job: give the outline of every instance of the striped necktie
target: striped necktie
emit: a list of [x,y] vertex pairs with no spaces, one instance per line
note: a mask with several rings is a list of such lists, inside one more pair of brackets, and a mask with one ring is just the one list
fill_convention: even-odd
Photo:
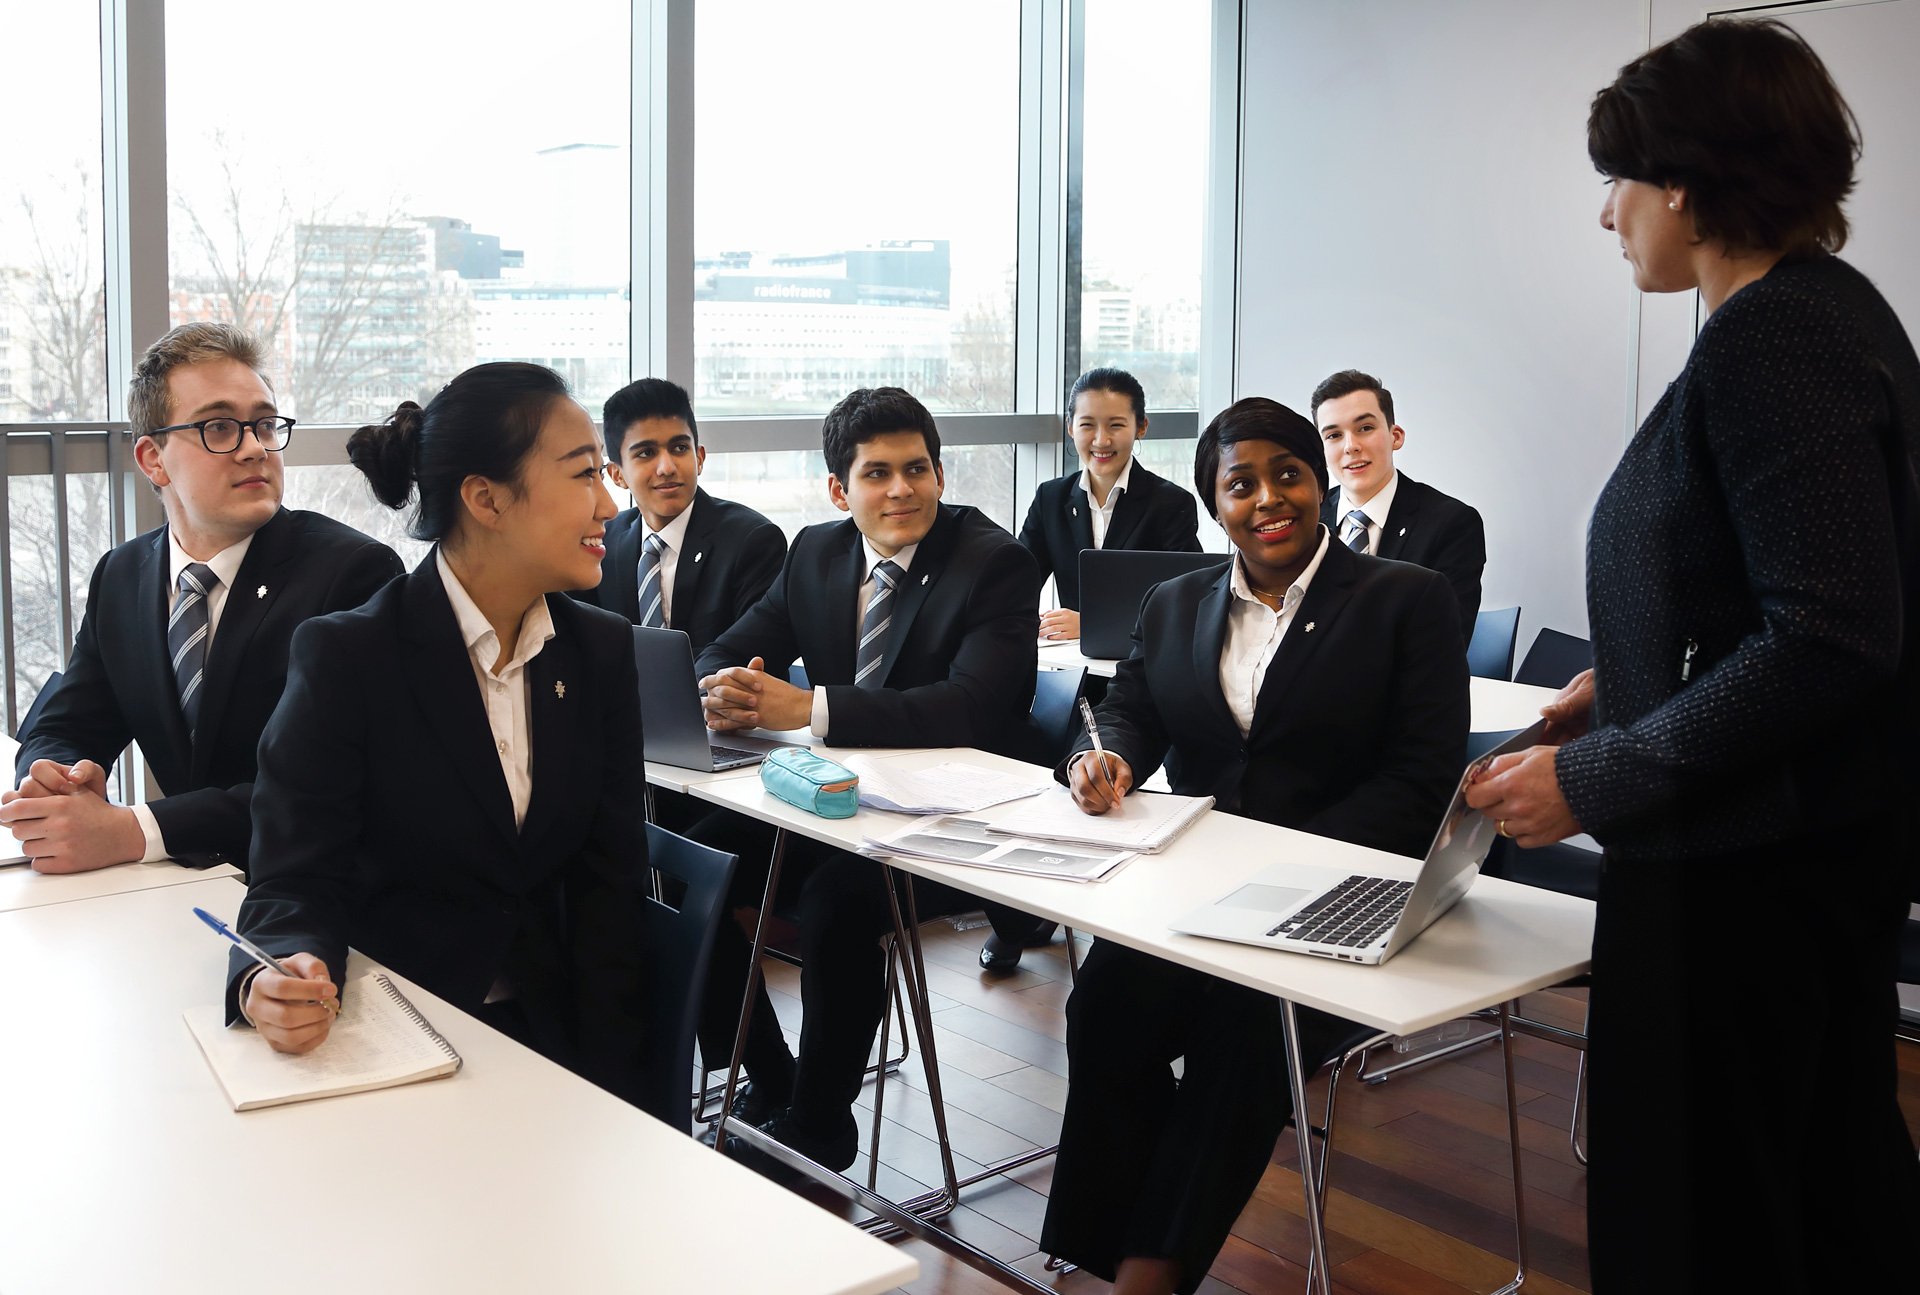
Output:
[[638,568],[638,603],[640,614],[639,624],[646,627],[665,628],[665,617],[663,611],[663,591],[661,583],[661,557],[665,544],[657,533],[648,535],[644,542]]
[[885,680],[880,671],[892,615],[891,599],[896,581],[901,573],[899,567],[889,560],[881,560],[872,570],[874,588],[863,619],[856,654],[855,686],[878,689]]
[[210,629],[208,596],[221,583],[210,567],[202,563],[192,563],[182,570],[178,580],[179,595],[168,620],[167,640],[181,706],[191,739],[196,729]]
[[1350,549],[1361,554],[1367,554],[1369,550],[1368,516],[1363,509],[1355,508],[1346,515],[1346,523],[1351,528],[1344,541]]

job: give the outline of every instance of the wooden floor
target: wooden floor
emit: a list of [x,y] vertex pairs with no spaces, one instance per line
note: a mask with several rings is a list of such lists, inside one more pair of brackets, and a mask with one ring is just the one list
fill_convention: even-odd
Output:
[[[1513,1276],[1511,1181],[1499,1052],[1489,1045],[1407,1071],[1378,1086],[1342,1081],[1328,1223],[1336,1291],[1355,1295],[1450,1295],[1495,1289]],[[957,931],[940,921],[923,930],[951,1138],[959,1174],[1056,1140],[1067,1087],[1062,1007],[1070,988],[1063,941],[1028,954],[1014,976],[989,979],[974,962],[984,930]],[[1587,1291],[1585,1177],[1567,1142],[1577,1056],[1554,1044],[1522,1037],[1515,1046],[1530,1255],[1529,1292]],[[1307,1244],[1293,1139],[1287,1135],[1201,1291],[1214,1293],[1304,1290]],[[966,1190],[949,1226],[981,1248],[1067,1293],[1105,1291],[1107,1283],[1083,1274],[1047,1274],[1037,1247],[1053,1165],[1047,1159]],[[916,1193],[940,1178],[925,1078],[916,1054],[884,1091],[878,1184],[893,1200]],[[1004,1287],[919,1241],[906,1242],[923,1267],[914,1295],[971,1295]],[[1568,990],[1529,996],[1524,1009],[1536,1018],[1579,1027],[1585,995]],[[797,971],[772,963],[769,978],[777,1010],[793,1042],[800,1019]],[[1901,1045],[1902,1101],[1920,1142],[1920,1047]],[[864,1179],[875,1095],[870,1082],[859,1099],[863,1153],[852,1174]],[[1326,1088],[1323,1076],[1310,1087],[1317,1110]]]

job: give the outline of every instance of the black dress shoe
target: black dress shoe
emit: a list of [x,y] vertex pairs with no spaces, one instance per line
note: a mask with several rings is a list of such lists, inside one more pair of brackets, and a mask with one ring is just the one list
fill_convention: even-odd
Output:
[[[858,1127],[850,1111],[837,1127],[825,1133],[795,1121],[790,1109],[776,1114],[758,1127],[772,1139],[830,1170],[842,1172],[851,1167],[857,1155]],[[801,1177],[784,1163],[738,1136],[729,1135],[726,1142],[726,1154],[776,1181],[791,1182]]]
[[1016,938],[1006,937],[997,932],[989,935],[982,945],[979,956],[980,966],[987,971],[1004,974],[1018,968],[1023,948],[1044,946],[1051,942],[1057,923],[1040,919],[1030,931]]
[[[749,1080],[738,1086],[729,1113],[729,1120],[759,1126],[786,1109],[791,1091],[790,1084],[777,1092],[769,1086]],[[716,1145],[718,1121],[710,1122],[698,1139],[702,1144],[711,1147]]]

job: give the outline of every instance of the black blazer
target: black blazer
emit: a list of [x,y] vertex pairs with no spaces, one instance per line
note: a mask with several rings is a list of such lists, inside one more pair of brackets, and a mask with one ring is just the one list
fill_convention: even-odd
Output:
[[[349,943],[470,1013],[480,1007],[497,978],[510,980],[544,1053],[625,1097],[637,1093],[641,1032],[639,932],[647,862],[638,687],[628,623],[559,595],[546,599],[556,633],[529,665],[533,792],[524,827],[518,830],[474,674],[435,561],[430,557],[359,610],[312,620],[295,636],[286,694],[260,742],[251,881],[237,927],[272,954],[312,951],[342,976]],[[237,956],[229,967],[229,1020],[237,1014],[236,983],[251,964]]]
[[796,537],[781,573],[765,597],[700,656],[697,669],[703,675],[762,656],[769,672],[783,677],[797,657],[803,658],[813,687],[827,687],[831,744],[841,746],[969,746],[1015,754],[1019,751],[1034,690],[1039,582],[1031,556],[1007,532],[970,506],[941,505],[933,527],[917,549],[892,617],[879,689],[853,687],[863,553],[860,533],[851,519],[807,527]]
[[[780,569],[787,547],[785,536],[773,522],[748,506],[709,495],[697,488],[681,555],[675,567],[668,627],[689,633],[695,657],[766,593]],[[646,529],[637,507],[619,513],[607,526],[607,550],[598,587],[576,592],[574,597],[639,622],[637,563]]]
[[[1265,676],[1248,737],[1242,740],[1218,681],[1234,568],[1192,573],[1155,586],[1144,601],[1131,655],[1121,665],[1096,715],[1105,747],[1128,761],[1137,787],[1165,761],[1170,788],[1178,794],[1214,796],[1219,809],[1403,855],[1424,856],[1464,767],[1469,718],[1468,673],[1456,640],[1455,604],[1443,578],[1415,566],[1354,554],[1334,538]],[[1074,751],[1092,746],[1083,733]]]
[[1775,269],[1730,297],[1701,330],[1685,368],[1640,427],[1595,505],[1587,544],[1587,602],[1593,639],[1597,695],[1593,731],[1558,750],[1557,779],[1579,821],[1615,858],[1663,860],[1733,852],[1819,833],[1852,869],[1909,864],[1847,849],[1841,831],[1913,818],[1914,729],[1920,722],[1920,485],[1920,360],[1893,310],[1866,278],[1837,258],[1823,256]]
[[[1487,556],[1483,521],[1475,508],[1413,479],[1401,472],[1389,516],[1383,526],[1376,557],[1412,563],[1444,574],[1452,587],[1458,604],[1463,643],[1471,640],[1481,600],[1481,582]],[[1342,488],[1335,486],[1323,498],[1321,519],[1339,543],[1345,510],[1341,503]]]
[[[1079,553],[1093,547],[1091,503],[1081,484],[1079,470],[1040,484],[1019,535],[1020,542],[1033,554],[1043,583],[1050,574],[1055,580],[1062,608],[1080,610]],[[1102,548],[1187,552],[1202,552],[1197,535],[1197,510],[1193,496],[1172,482],[1153,473],[1135,459],[1127,490],[1121,494]]]
[[256,532],[230,589],[206,664],[198,738],[190,744],[166,642],[169,548],[165,526],[119,545],[102,558],[93,572],[87,607],[61,682],[31,729],[23,734],[15,782],[37,758],[70,764],[84,757],[109,768],[130,741],[136,742],[166,796],[148,803],[171,855],[190,866],[246,865],[256,745],[284,689],[290,640],[298,626],[310,618],[357,607],[403,569],[397,555],[382,543],[317,513],[282,509]]

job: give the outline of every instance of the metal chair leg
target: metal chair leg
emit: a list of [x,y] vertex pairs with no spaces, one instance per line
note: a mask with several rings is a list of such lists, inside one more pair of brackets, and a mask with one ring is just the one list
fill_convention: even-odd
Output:
[[1074,932],[1072,927],[1062,925],[1066,940],[1066,950],[1069,967],[1071,984],[1077,984],[1077,977],[1080,960]]

